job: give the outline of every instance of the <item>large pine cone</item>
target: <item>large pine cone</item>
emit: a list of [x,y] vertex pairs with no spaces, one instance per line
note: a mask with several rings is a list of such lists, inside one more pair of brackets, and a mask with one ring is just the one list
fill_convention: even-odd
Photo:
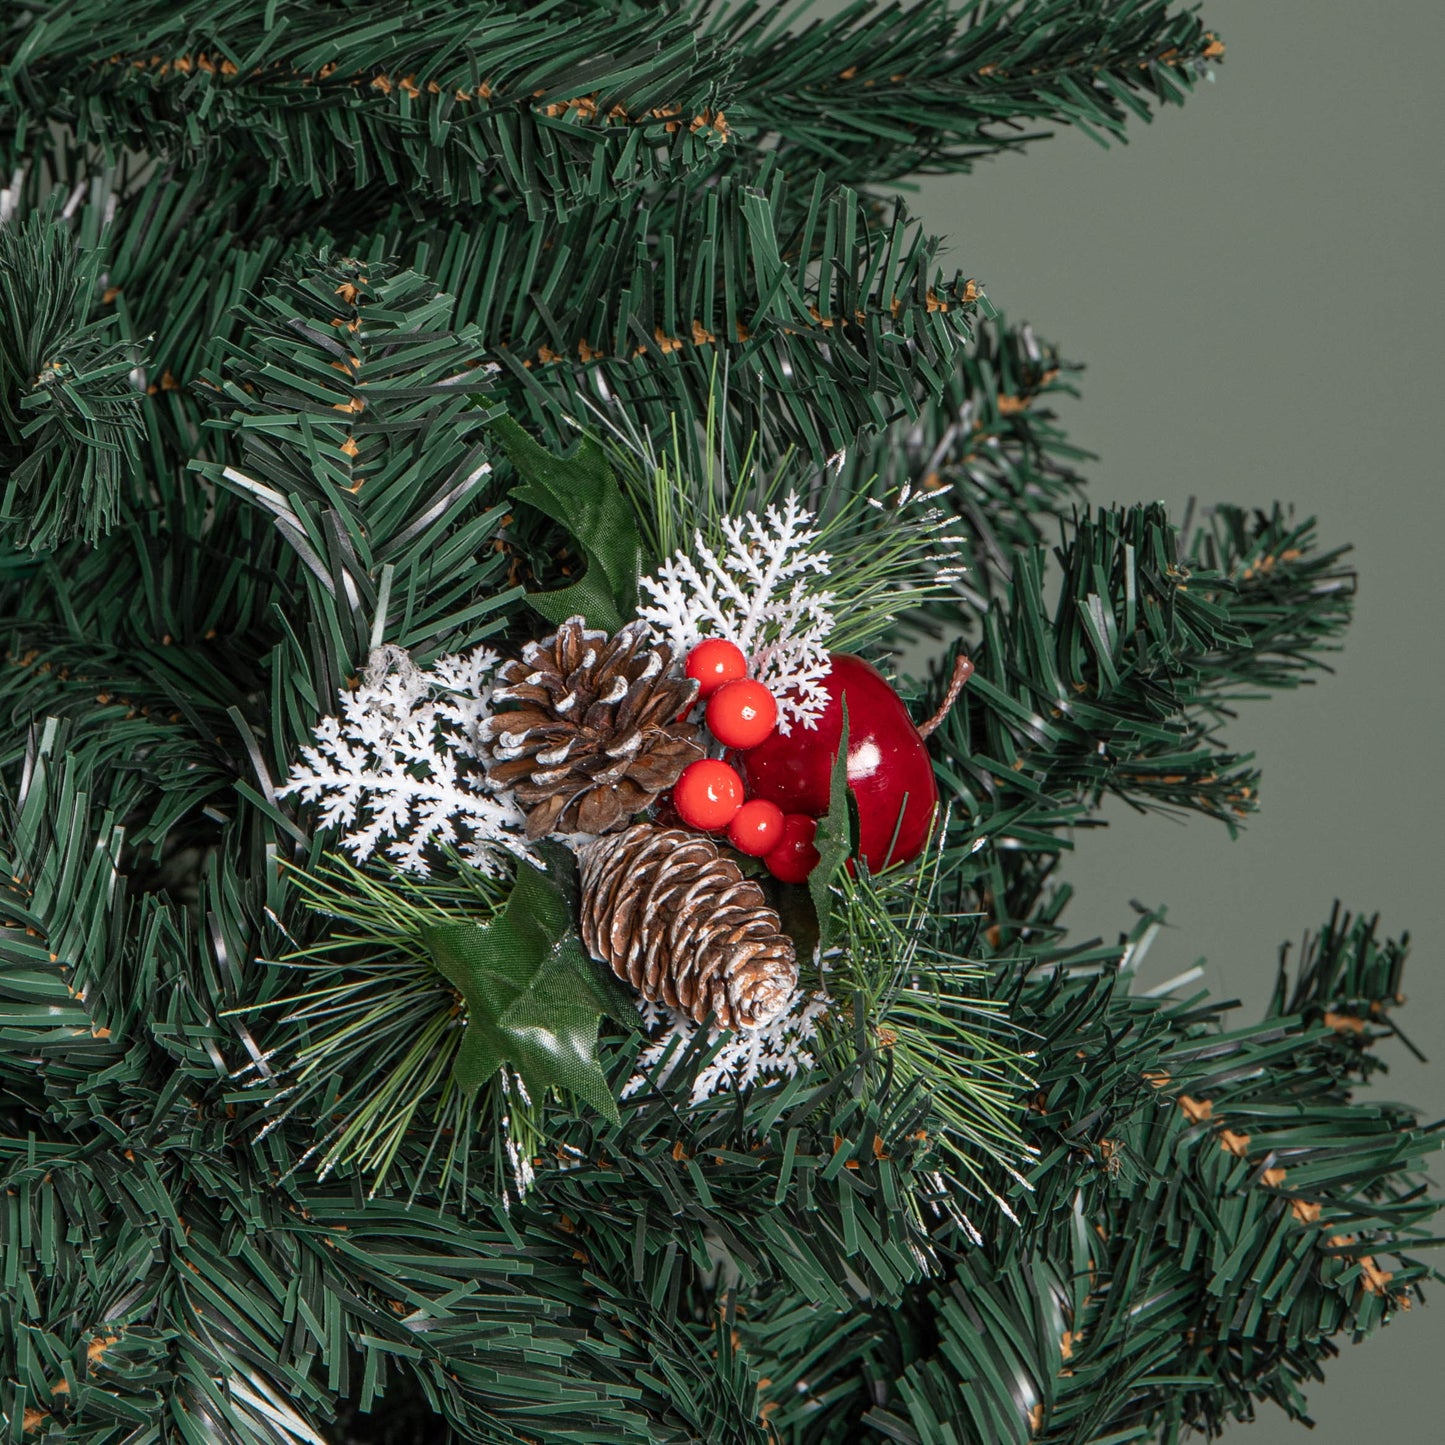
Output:
[[685,766],[704,755],[695,724],[678,720],[697,698],[697,681],[672,675],[673,653],[667,643],[655,643],[645,622],[632,622],[611,638],[604,632],[586,630],[582,617],[572,617],[550,638],[528,644],[519,660],[502,665],[492,696],[498,702],[519,704],[518,710],[498,713],[481,724],[482,750],[493,789],[510,789],[526,816],[526,837],[534,840],[554,832],[599,834],[617,828],[675,782]]
[[592,956],[608,964],[646,998],[683,1009],[701,1024],[711,1010],[721,1028],[752,1028],[766,1024],[785,1010],[797,985],[798,971],[794,946],[757,883],[744,877],[736,863],[720,855],[715,843],[701,835],[639,823],[614,836],[596,840],[581,850],[581,937]]

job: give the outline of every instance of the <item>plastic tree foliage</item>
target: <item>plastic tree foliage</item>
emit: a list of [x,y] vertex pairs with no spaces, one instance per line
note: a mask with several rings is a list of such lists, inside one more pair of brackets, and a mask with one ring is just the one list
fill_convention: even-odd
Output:
[[[1240,1023],[1222,1002],[1132,986],[1158,911],[1113,944],[1069,939],[1061,860],[1106,797],[1239,827],[1257,806],[1257,773],[1223,736],[1240,699],[1313,681],[1348,623],[1353,575],[1307,521],[1222,504],[1184,528],[1154,505],[1093,508],[1053,406],[1078,370],[939,260],[891,184],[1032,144],[1068,124],[1107,142],[1185,98],[1224,50],[1194,10],[1153,0],[928,0],[842,9],[656,0],[13,1],[0,22],[0,1079],[0,1402],[9,1441],[126,1442],[856,1442],[1083,1445],[1212,1434],[1270,1400],[1298,1418],[1323,1361],[1418,1298],[1434,1205],[1420,1173],[1435,1136],[1408,1110],[1370,1094],[1407,947],[1337,906],[1288,959],[1266,1018]],[[828,958],[802,961],[826,1023],[766,1041],[791,1066],[724,1089],[706,1031],[662,1050],[604,989],[579,1023],[592,1094],[523,1086],[500,1001],[483,1084],[451,1074],[468,1009],[425,941],[480,922],[499,958],[521,869],[571,888],[562,854],[414,873],[337,854],[338,823],[284,785],[319,728],[378,666],[517,653],[575,601],[635,616],[638,582],[710,518],[764,505],[785,486],[806,499],[836,557],[865,591],[848,642],[897,675],[900,643],[928,641],[930,676],[898,683],[920,718],[934,709],[960,650],[975,672],[929,745],[942,797],[938,841],[915,869],[874,877],[833,866],[806,906],[832,910]],[[878,595],[916,541],[896,497],[926,492],[961,539],[931,593]],[[496,997],[468,975],[472,1011]]]

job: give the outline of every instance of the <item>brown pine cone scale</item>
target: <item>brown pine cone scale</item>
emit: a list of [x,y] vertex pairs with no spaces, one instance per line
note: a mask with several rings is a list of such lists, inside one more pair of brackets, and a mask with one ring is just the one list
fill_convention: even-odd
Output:
[[528,644],[519,659],[501,665],[492,695],[496,703],[517,705],[484,721],[479,735],[489,784],[495,791],[510,790],[527,818],[526,835],[534,840],[555,832],[599,834],[620,828],[675,782],[685,766],[704,755],[697,725],[683,719],[697,695],[698,682],[675,674],[670,645],[656,641],[645,622],[631,622],[614,636],[588,629],[580,616],[567,620],[552,637]]
[[768,1023],[786,1009],[797,986],[798,968],[794,946],[760,888],[706,836],[644,823],[595,841],[581,849],[581,936],[589,952],[647,998],[685,1011],[700,1024],[712,1012],[719,1028],[753,1028]]

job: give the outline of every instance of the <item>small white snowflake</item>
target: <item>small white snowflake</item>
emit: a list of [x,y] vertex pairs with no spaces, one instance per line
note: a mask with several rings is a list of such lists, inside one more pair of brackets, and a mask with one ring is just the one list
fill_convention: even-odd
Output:
[[[690,1100],[695,1104],[723,1090],[748,1088],[763,1078],[788,1078],[815,1066],[816,1060],[810,1044],[817,1034],[818,1021],[833,1003],[825,992],[800,993],[788,1010],[761,1028],[736,1030],[696,1078]],[[637,1006],[650,1041],[639,1056],[638,1067],[621,1092],[623,1098],[630,1097],[650,1083],[665,1083],[690,1045],[704,1030],[687,1015],[666,1005],[638,999]],[[719,1039],[721,1030],[709,1029],[705,1037],[709,1047]]]
[[830,699],[823,682],[831,666],[826,640],[834,629],[833,593],[818,585],[829,573],[831,554],[813,547],[818,538],[813,515],[790,493],[780,506],[770,505],[761,518],[754,513],[718,519],[724,540],[720,556],[699,531],[695,535],[692,554],[680,551],[639,584],[650,599],[638,612],[683,657],[704,638],[721,637],[736,644],[748,658],[750,675],[770,688],[779,701],[779,731],[788,734],[794,721],[813,728]]
[[321,804],[321,823],[345,829],[340,845],[363,861],[390,839],[385,852],[406,872],[430,872],[429,845],[454,844],[469,862],[487,874],[497,874],[504,851],[527,858],[523,816],[512,800],[483,792],[480,763],[468,768],[468,759],[478,759],[476,731],[480,721],[490,715],[488,679],[498,659],[488,648],[440,658],[429,670],[415,667],[402,649],[388,646],[374,650],[359,687],[341,697],[341,715],[324,718],[280,792]]

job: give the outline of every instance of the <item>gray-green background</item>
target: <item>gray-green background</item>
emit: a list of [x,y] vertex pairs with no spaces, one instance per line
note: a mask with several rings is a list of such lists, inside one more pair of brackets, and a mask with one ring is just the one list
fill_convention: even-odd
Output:
[[[998,305],[1086,364],[1082,401],[1061,408],[1075,440],[1101,455],[1087,470],[1098,502],[1162,499],[1180,516],[1187,498],[1265,505],[1277,498],[1319,518],[1321,542],[1353,541],[1360,582],[1356,618],[1335,668],[1314,686],[1244,707],[1228,738],[1263,767],[1262,810],[1236,842],[1206,819],[1183,824],[1110,806],[1108,829],[1080,835],[1065,870],[1079,890],[1069,915],[1077,937],[1113,937],[1132,920],[1129,899],[1168,905],[1170,922],[1144,966],[1147,985],[1206,959],[1206,984],[1257,1013],[1273,978],[1278,945],[1323,921],[1335,896],[1351,909],[1380,912],[1382,930],[1415,935],[1400,1023],[1436,1062],[1420,1067],[1396,1046],[1383,1088],[1437,1117],[1445,1112],[1445,977],[1438,944],[1445,932],[1438,830],[1444,820],[1440,571],[1445,519],[1436,437],[1441,406],[1443,121],[1438,59],[1445,50],[1445,7],[1432,0],[1204,0],[1203,13],[1228,46],[1216,79],[1108,152],[1074,132],[980,166],[972,176],[925,180],[915,204],[928,228],[951,237],[946,262],[981,280]],[[1445,1289],[1430,1309],[1403,1316],[1367,1345],[1347,1348],[1309,1398],[1320,1427],[1308,1437],[1270,1405],[1242,1440],[1342,1445],[1383,1429],[1404,1442],[1441,1438],[1435,1364],[1445,1347]]]

